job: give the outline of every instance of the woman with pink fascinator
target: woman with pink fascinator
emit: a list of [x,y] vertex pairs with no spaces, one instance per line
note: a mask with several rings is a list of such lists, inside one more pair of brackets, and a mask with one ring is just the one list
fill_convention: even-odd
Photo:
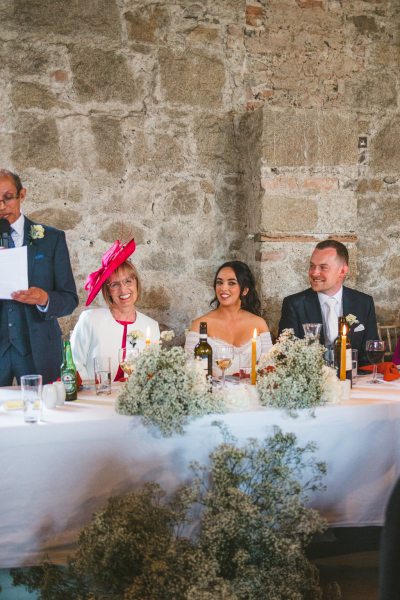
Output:
[[94,379],[94,371],[93,360],[95,356],[111,356],[111,376],[113,381],[123,380],[124,376],[118,361],[119,349],[129,346],[129,334],[134,332],[136,346],[139,350],[145,347],[145,339],[148,333],[152,342],[158,341],[160,337],[160,331],[158,322],[138,311],[135,304],[140,300],[141,290],[141,282],[136,268],[128,259],[135,250],[135,243],[133,239],[124,245],[117,240],[102,257],[102,264],[99,269],[88,276],[84,288],[89,291],[86,305],[88,307],[101,289],[107,307],[90,309],[82,312],[71,336],[71,343],[74,361],[77,369],[82,379]]

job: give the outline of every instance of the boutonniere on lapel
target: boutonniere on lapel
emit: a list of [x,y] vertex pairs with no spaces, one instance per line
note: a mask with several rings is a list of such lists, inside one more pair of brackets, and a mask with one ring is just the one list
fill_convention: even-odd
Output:
[[45,230],[43,226],[39,224],[36,224],[31,226],[29,236],[29,240],[30,240],[29,244],[32,245],[33,241],[39,239],[43,239],[45,235]]
[[356,316],[352,314],[348,314],[345,318],[346,321],[350,328],[350,329],[355,325],[359,324],[359,321]]

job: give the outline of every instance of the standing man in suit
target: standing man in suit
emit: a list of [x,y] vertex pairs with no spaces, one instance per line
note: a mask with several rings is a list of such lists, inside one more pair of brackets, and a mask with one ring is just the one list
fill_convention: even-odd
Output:
[[293,328],[296,336],[300,338],[304,338],[303,323],[323,323],[320,340],[323,345],[330,348],[338,334],[338,316],[346,316],[351,327],[350,336],[352,348],[359,350],[359,366],[368,364],[365,346],[368,339],[379,339],[378,334],[374,303],[372,297],[356,290],[342,286],[348,271],[349,258],[347,248],[341,243],[335,240],[326,240],[317,244],[310,259],[309,274],[310,288],[293,295],[284,298],[279,326],[279,335],[285,328]]
[[56,318],[71,314],[78,304],[78,300],[64,232],[51,227],[35,224],[21,213],[21,205],[27,195],[19,176],[5,169],[0,169],[0,219],[6,219],[10,225],[9,248],[27,246],[28,276],[28,290],[16,290],[12,295],[12,300],[0,300],[0,386],[11,385],[15,376],[19,384],[21,375],[36,373],[42,374],[44,384],[53,381],[59,377],[62,358],[62,348],[61,331]]

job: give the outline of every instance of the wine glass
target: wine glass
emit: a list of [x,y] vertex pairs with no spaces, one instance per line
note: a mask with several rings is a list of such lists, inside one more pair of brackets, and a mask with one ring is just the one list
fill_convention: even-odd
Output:
[[369,383],[373,384],[382,383],[377,377],[377,366],[382,360],[384,356],[385,350],[385,342],[380,340],[368,340],[366,344],[367,357],[370,363],[373,364],[373,378]]
[[124,347],[119,349],[119,353],[118,357],[120,366],[122,370],[128,377],[132,374],[134,370],[135,362],[139,352],[136,347]]
[[222,372],[222,387],[225,387],[225,371],[231,366],[234,356],[234,350],[232,346],[225,345],[227,346],[218,346],[216,350],[216,357],[215,361],[217,366]]

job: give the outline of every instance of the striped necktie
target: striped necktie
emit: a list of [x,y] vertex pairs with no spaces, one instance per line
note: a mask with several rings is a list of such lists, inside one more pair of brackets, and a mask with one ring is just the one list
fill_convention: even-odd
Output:
[[15,230],[11,227],[10,229],[10,233],[8,239],[8,248],[15,248],[15,244],[12,236],[12,232]]

